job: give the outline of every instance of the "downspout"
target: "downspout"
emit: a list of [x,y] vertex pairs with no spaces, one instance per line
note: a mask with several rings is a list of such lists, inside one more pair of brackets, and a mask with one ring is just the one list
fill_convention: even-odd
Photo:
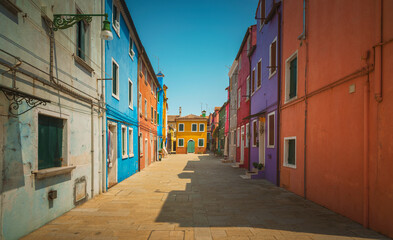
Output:
[[[102,192],[106,192],[106,139],[106,125],[105,121],[106,117],[106,112],[104,111],[105,103],[105,98],[104,87],[105,81],[101,81],[101,102],[102,120],[101,118],[102,127],[101,132],[102,130],[102,150],[101,175],[100,173],[101,179],[101,188],[100,188]],[[105,40],[101,40],[101,79],[105,78],[104,74],[104,70],[105,52],[104,46]],[[104,13],[104,4],[105,0],[101,0],[101,13]]]
[[91,198],[95,197],[94,196],[94,121],[93,116],[94,118],[94,114],[93,101],[91,104]]
[[279,156],[280,150],[279,152],[280,134],[280,113],[281,99],[280,95],[281,87],[281,11],[277,8],[278,20],[278,70],[277,91],[277,118],[276,120],[278,124],[277,125],[276,149],[276,166],[277,170],[276,175],[276,185],[280,187],[280,160]]
[[305,40],[306,34],[306,0],[303,0],[303,32],[298,36],[298,40]]
[[363,136],[363,192],[363,226],[368,229],[369,223],[369,72],[367,78],[364,84],[364,111],[363,120],[364,124],[363,129],[364,129]]
[[[247,135],[245,140],[248,141],[248,152],[249,152],[248,157],[248,171],[251,171],[250,163],[251,161],[251,151],[250,140],[249,142],[247,137]],[[249,112],[251,115],[251,96],[250,92],[251,90],[251,85],[250,85],[248,93],[247,92],[249,99]],[[252,69],[251,62],[251,55],[248,56],[249,60],[249,71],[250,81],[251,79],[251,67]],[[253,34],[252,28],[251,26],[250,29],[249,27],[250,31],[251,44],[253,39],[252,32]],[[249,127],[250,129],[251,120],[250,118],[249,123]],[[252,45],[252,43],[250,47],[251,49]],[[246,81],[246,85],[247,87],[247,83]],[[246,130],[245,131],[246,133]],[[241,132],[240,133],[241,135]]]
[[379,103],[383,101],[382,94],[382,59],[383,27],[383,0],[378,0],[376,10],[377,8],[376,20],[377,24],[376,29],[376,41],[379,43],[374,47],[375,57],[375,81],[374,86],[375,90],[374,96],[375,100]]
[[304,26],[303,32],[301,36],[305,43],[305,53],[306,57],[305,68],[305,77],[304,81],[305,85],[304,94],[305,107],[304,118],[305,116],[304,123],[304,187],[304,198],[307,199],[307,115],[308,111],[307,84],[308,61],[308,42],[306,39],[306,31],[305,27],[306,21],[306,0],[303,0],[303,22]]

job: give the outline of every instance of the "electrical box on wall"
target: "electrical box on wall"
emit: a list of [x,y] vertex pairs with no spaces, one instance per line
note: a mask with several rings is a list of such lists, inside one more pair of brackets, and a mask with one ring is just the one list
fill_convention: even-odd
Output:
[[48,198],[49,200],[53,200],[57,198],[57,190],[52,190],[48,192]]

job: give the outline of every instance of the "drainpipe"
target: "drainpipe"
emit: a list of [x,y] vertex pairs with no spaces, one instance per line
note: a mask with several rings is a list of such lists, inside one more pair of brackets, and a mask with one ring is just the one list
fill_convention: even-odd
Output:
[[278,19],[278,70],[277,91],[277,118],[276,120],[277,124],[277,128],[276,149],[276,169],[277,167],[276,174],[276,185],[280,187],[280,164],[279,157],[280,129],[280,125],[279,127],[280,119],[280,113],[281,99],[280,95],[281,87],[281,11],[277,9]]
[[367,78],[364,84],[364,113],[363,118],[364,125],[363,130],[364,128],[363,137],[363,192],[363,226],[368,229],[369,223],[369,72]]
[[304,40],[306,36],[306,0],[303,0],[303,32],[298,36],[298,40]]
[[374,86],[375,90],[374,97],[377,102],[382,102],[383,98],[382,97],[382,54],[383,32],[383,0],[378,0],[376,9],[377,9],[376,20],[377,24],[376,29],[376,41],[379,43],[374,47],[375,55],[375,82]]
[[91,104],[91,198],[95,197],[94,196],[94,121],[93,116],[94,118],[94,114],[93,101]]
[[[250,140],[248,143],[248,153],[249,151],[248,160],[248,171],[251,171],[250,163],[251,161],[251,151]],[[251,95],[250,93],[251,89],[251,85],[249,88],[249,92],[247,93],[249,97],[249,112],[251,115]],[[251,61],[251,56],[248,56],[249,60],[249,71],[250,81],[251,79],[251,68],[252,70]],[[252,27],[250,27],[250,34],[251,42],[252,43],[253,38],[252,34],[254,32],[252,31]],[[250,129],[251,120],[250,118],[249,123],[249,127]],[[247,137],[247,135],[245,140],[248,141]],[[251,46],[250,47],[253,45],[251,43]],[[247,87],[247,82],[246,85]],[[246,128],[245,131],[246,133]],[[240,133],[241,135],[241,130]]]
[[305,85],[304,93],[305,109],[304,115],[305,119],[304,122],[304,184],[303,189],[304,187],[304,198],[307,199],[307,115],[308,111],[307,84],[308,61],[308,42],[306,39],[306,27],[305,29],[306,23],[306,0],[304,0],[303,3],[303,24],[304,30],[303,28],[302,38],[305,43],[305,54],[306,58],[305,63],[305,77],[304,81]]
[[[105,99],[104,86],[105,82],[103,79],[101,82],[101,106],[102,116],[101,123],[102,127],[101,131],[102,145],[102,150],[101,175],[100,173],[101,179],[101,188],[100,188],[102,192],[106,192],[106,125],[105,121],[106,117],[106,114],[104,110],[105,103]],[[104,46],[105,40],[101,40],[101,79],[105,78],[104,74],[104,70],[105,52]],[[101,13],[104,13],[104,1],[106,0],[102,0],[101,3]]]

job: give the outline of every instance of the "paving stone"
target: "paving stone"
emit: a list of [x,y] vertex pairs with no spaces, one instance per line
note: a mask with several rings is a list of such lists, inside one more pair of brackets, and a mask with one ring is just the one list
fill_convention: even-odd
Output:
[[206,154],[200,155],[189,154],[185,155],[172,155],[152,165],[111,188],[108,192],[95,197],[21,239],[120,239],[145,240],[149,239],[196,240],[279,240],[284,239],[295,240],[299,239],[318,240],[343,239],[341,240],[357,239],[362,240],[387,238],[329,210],[263,180],[244,180],[239,177],[245,171],[220,162],[219,158]]

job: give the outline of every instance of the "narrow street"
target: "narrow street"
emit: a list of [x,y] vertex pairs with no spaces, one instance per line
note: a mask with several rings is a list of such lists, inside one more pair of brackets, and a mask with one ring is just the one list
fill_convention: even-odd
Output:
[[154,164],[113,187],[106,193],[98,196],[58,218],[23,238],[24,239],[176,239],[322,239],[389,239],[370,230],[364,229],[361,225],[285,190],[277,187],[264,180],[246,180],[239,177],[244,171],[223,163],[218,158],[208,155],[172,155]]

